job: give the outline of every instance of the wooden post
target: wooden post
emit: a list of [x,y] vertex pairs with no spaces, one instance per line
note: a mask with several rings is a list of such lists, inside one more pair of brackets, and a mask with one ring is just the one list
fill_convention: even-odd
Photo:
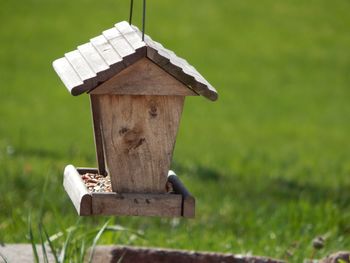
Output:
[[102,175],[106,176],[107,175],[105,163],[104,152],[103,142],[102,137],[100,117],[100,109],[99,102],[94,95],[90,95],[90,99],[92,115],[93,123],[94,136],[96,152],[96,157],[98,165],[99,174]]

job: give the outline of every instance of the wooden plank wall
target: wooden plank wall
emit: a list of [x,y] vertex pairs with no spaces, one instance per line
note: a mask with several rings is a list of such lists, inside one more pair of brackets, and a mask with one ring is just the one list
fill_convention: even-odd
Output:
[[165,187],[176,138],[177,131],[182,111],[184,100],[184,96],[141,96],[119,95],[97,95],[91,94],[92,97],[100,110],[102,137],[106,162],[111,178],[113,191],[120,193],[166,193]]

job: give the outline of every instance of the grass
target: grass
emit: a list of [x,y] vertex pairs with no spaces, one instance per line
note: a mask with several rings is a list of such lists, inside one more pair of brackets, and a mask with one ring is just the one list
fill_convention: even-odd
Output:
[[[33,258],[35,262],[43,262],[47,263],[51,260],[56,263],[71,262],[81,263],[84,262],[93,262],[95,250],[98,243],[103,234],[108,233],[113,234],[115,240],[118,240],[118,238],[122,232],[129,233],[130,239],[141,238],[143,236],[134,231],[125,228],[119,225],[110,225],[109,220],[104,223],[103,226],[93,227],[80,224],[80,220],[78,219],[75,225],[49,236],[44,225],[40,223],[35,229],[29,216],[28,224],[29,226],[28,232],[29,240],[31,244],[33,253]],[[34,233],[40,235],[41,252],[38,248]],[[5,262],[6,263],[6,259],[2,257]]]
[[[105,234],[100,242],[241,253],[250,253],[284,258],[287,250],[294,250],[289,261],[298,262],[314,253],[310,242],[317,236],[327,236],[324,248],[315,257],[321,257],[333,251],[350,249],[350,103],[350,69],[349,0],[337,0],[235,1],[165,1],[148,2],[147,33],[192,63],[219,91],[219,100],[215,104],[199,97],[187,99],[176,146],[173,167],[197,199],[197,215],[196,220],[144,218],[112,218],[112,223],[144,232],[144,238],[129,239],[129,234]],[[2,23],[0,49],[0,166],[2,170],[0,189],[0,242],[27,242],[27,218],[30,213],[34,223],[42,221],[49,235],[75,224],[77,216],[62,187],[62,173],[64,166],[70,163],[79,166],[96,166],[88,100],[87,96],[73,97],[66,91],[51,67],[52,61],[117,22],[128,18],[129,1],[57,1],[29,0],[24,4],[6,0],[0,2],[0,15]],[[91,229],[105,222],[106,218],[83,218],[79,224]],[[140,25],[141,3],[136,2],[134,23]]]

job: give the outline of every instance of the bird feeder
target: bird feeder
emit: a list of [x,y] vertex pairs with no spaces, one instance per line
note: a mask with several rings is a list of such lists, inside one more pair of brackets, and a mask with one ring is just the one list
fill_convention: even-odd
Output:
[[[145,35],[143,41],[141,31],[125,22],[120,22],[100,35],[91,39],[88,43],[79,46],[76,50],[66,53],[64,57],[58,59],[53,62],[54,69],[72,95],[78,95],[86,93],[90,96],[98,169],[88,168],[76,168],[72,165],[66,166],[64,174],[64,186],[79,215],[130,215],[139,216],[194,217],[195,207],[195,200],[173,171],[169,171],[185,97],[201,95],[213,101],[217,99],[217,92],[188,62]],[[84,173],[90,173],[110,176],[112,192],[90,192],[81,178]]]

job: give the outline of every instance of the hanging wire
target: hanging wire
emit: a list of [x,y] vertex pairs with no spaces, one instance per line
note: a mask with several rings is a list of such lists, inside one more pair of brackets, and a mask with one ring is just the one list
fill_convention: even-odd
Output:
[[[144,41],[145,30],[146,18],[146,0],[143,0],[143,9],[142,26],[142,41]],[[134,2],[135,1],[131,0],[130,3],[129,21],[130,26],[132,23],[133,10]]]
[[133,0],[131,0],[130,4],[130,8],[129,21],[129,25],[133,24],[132,23],[133,9]]
[[144,41],[145,28],[146,14],[146,0],[143,0],[143,13],[142,28],[142,41]]

